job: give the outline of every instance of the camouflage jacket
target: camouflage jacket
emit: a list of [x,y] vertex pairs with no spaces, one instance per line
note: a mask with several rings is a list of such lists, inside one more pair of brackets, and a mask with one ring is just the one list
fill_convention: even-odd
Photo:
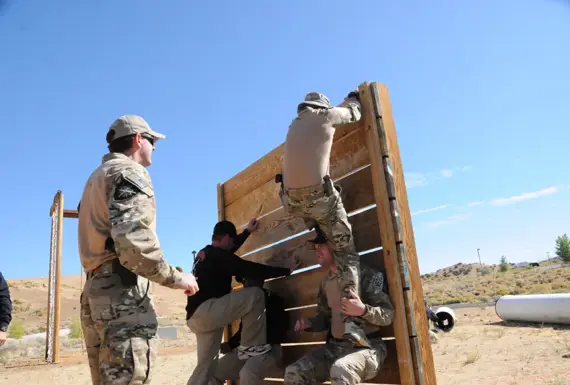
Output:
[[[104,155],[102,163],[90,176],[85,186],[80,203],[78,230],[79,252],[82,264],[86,272],[92,271],[103,263],[118,257],[122,265],[139,275],[166,287],[172,287],[181,281],[183,274],[165,261],[156,231],[156,210],[154,190],[149,173],[146,168],[124,155],[116,152]],[[114,241],[114,250],[110,250],[106,245],[108,237]]]
[[[384,275],[380,272],[368,266],[361,264],[360,273],[361,301],[365,304],[366,312],[360,318],[364,319],[368,324],[379,327],[388,325],[392,323],[394,313],[392,304],[388,295],[383,289],[384,285]],[[310,319],[311,326],[305,331],[317,332],[328,331],[330,328],[331,310],[328,303],[325,291],[325,283],[327,279],[326,275],[320,283],[317,298],[317,307],[316,316]]]

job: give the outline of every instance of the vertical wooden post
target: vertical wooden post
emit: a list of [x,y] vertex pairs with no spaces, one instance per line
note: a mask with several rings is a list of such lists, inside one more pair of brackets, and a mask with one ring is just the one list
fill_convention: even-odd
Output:
[[384,261],[391,300],[394,307],[394,321],[393,321],[400,376],[401,385],[412,385],[416,384],[412,359],[405,305],[400,266],[397,257],[397,250],[389,196],[389,189],[382,156],[381,141],[378,134],[377,123],[375,116],[373,100],[368,83],[364,83],[359,86],[360,97],[363,107],[363,121],[369,150],[373,185],[382,244]]
[[63,211],[64,200],[63,193],[59,192],[57,199],[57,204],[58,208],[57,217],[57,239],[56,260],[55,283],[54,323],[53,338],[53,351],[54,363],[60,363],[60,321],[61,299],[61,262],[62,256],[63,234],[63,222],[64,218],[63,216],[64,210]]
[[[218,215],[218,221],[221,221],[225,219],[225,209],[224,190],[224,186],[222,183],[218,183],[217,188]],[[232,325],[230,324],[224,328],[223,340],[226,342],[232,337]],[[236,385],[234,381],[226,380],[226,385]]]
[[374,82],[370,87],[376,123],[381,144],[382,156],[389,185],[391,211],[397,248],[397,256],[402,276],[407,322],[417,385],[436,385],[436,377],[423,292],[418,263],[412,224],[402,164],[388,90],[386,86]]

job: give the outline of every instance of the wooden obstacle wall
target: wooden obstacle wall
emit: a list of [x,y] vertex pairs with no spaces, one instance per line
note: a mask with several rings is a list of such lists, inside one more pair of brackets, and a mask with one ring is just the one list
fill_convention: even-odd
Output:
[[[356,124],[337,126],[331,156],[330,176],[342,187],[342,198],[352,226],[357,250],[361,255],[361,262],[385,271],[390,297],[395,309],[394,324],[382,329],[389,353],[382,372],[374,379],[365,383],[435,385],[436,380],[413,232],[397,138],[387,87],[378,83],[363,83],[359,87],[363,109],[363,118]],[[261,263],[280,265],[295,254],[299,256],[306,271],[295,273],[288,277],[267,281],[265,287],[285,297],[292,326],[298,318],[314,316],[319,282],[326,272],[316,264],[314,249],[307,241],[315,236],[314,231],[308,232],[302,220],[285,215],[278,193],[281,186],[274,181],[275,174],[281,172],[283,149],[282,144],[218,187],[218,218],[232,221],[242,229],[252,217],[260,218],[259,229],[251,235],[238,252],[242,258]],[[285,367],[325,341],[325,333],[296,333],[291,330],[283,347]],[[228,326],[225,335],[226,339],[237,330],[236,324]],[[283,379],[282,369],[271,374],[271,379]]]

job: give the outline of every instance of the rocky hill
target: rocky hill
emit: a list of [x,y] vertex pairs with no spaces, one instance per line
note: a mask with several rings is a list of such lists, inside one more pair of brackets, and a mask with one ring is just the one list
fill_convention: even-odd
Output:
[[465,264],[461,263],[441,269],[433,273],[422,275],[424,293],[430,305],[481,302],[492,302],[502,295],[535,294],[566,292],[570,292],[570,267],[562,264],[556,259],[539,262],[539,266],[516,267],[516,265],[509,265],[506,271],[501,271],[500,265]]

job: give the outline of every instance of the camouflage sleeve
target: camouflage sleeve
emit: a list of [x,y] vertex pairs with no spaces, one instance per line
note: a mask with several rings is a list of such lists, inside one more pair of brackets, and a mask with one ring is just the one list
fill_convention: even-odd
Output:
[[394,314],[394,310],[389,297],[383,290],[383,285],[384,277],[382,273],[371,269],[361,268],[362,284],[361,292],[363,295],[363,300],[366,310],[362,318],[372,324],[379,326],[385,326],[392,323]]
[[317,297],[317,301],[316,316],[309,319],[311,326],[304,331],[313,332],[320,332],[329,330],[330,324],[331,310],[329,306],[326,298],[326,294],[323,286],[323,282],[319,283],[319,288]]
[[326,116],[329,121],[332,125],[335,125],[351,123],[359,121],[361,117],[361,104],[355,99],[351,98],[351,99],[343,103],[339,106],[331,108],[326,111]]
[[182,279],[182,273],[171,266],[165,261],[154,226],[156,217],[154,192],[150,178],[146,170],[133,169],[124,170],[113,180],[110,186],[108,205],[109,209],[109,219],[111,223],[111,236],[114,242],[115,250],[121,263],[135,273],[166,287],[172,287],[178,284]]

